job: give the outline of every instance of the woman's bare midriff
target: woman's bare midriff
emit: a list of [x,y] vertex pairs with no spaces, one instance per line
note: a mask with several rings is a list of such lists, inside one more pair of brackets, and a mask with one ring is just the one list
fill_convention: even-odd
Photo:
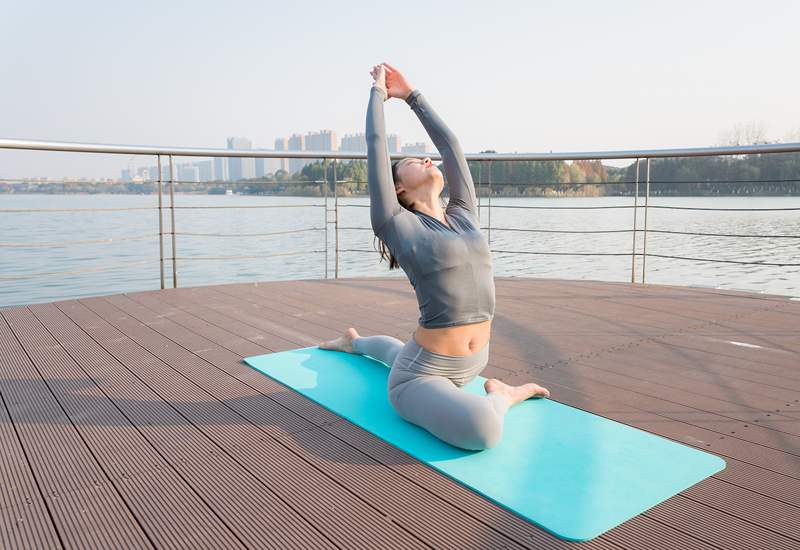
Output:
[[414,337],[418,345],[431,352],[455,356],[469,356],[481,350],[489,342],[492,319],[470,324],[430,329],[419,326],[415,329]]

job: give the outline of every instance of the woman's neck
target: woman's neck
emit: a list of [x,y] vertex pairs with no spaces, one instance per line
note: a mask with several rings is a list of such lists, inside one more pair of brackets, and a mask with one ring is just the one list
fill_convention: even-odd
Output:
[[433,217],[446,224],[444,210],[441,206],[437,200],[430,204],[426,203],[422,201],[418,201],[414,203],[414,209],[419,211],[429,216]]

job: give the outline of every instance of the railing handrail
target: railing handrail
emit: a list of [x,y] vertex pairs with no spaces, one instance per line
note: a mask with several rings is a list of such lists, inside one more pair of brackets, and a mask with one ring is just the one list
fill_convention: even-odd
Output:
[[[367,159],[366,152],[335,151],[289,151],[225,149],[103,144],[30,140],[0,138],[0,149],[6,149],[138,155],[165,155],[199,157],[289,158],[334,159]],[[581,160],[659,158],[744,155],[745,154],[787,153],[800,152],[800,142],[736,146],[657,149],[580,152],[536,153],[475,153],[465,154],[466,160],[483,161],[518,161]],[[439,153],[390,153],[391,159],[428,157],[434,160],[441,160]]]

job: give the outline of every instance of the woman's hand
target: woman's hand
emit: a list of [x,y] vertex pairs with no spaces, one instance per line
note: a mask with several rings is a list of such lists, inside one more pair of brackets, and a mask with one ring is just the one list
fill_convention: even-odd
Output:
[[374,80],[373,86],[380,89],[384,91],[384,94],[387,101],[391,97],[388,93],[386,82],[386,74],[385,69],[383,65],[376,65],[372,67],[371,74]]
[[383,66],[386,66],[386,73],[385,80],[388,92],[388,97],[395,97],[405,100],[410,93],[414,90],[414,88],[399,71],[384,61]]

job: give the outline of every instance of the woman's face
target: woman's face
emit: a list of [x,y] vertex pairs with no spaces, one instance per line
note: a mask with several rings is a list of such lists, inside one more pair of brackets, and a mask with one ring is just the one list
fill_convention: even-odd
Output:
[[397,173],[400,180],[400,184],[407,190],[411,191],[433,183],[439,183],[443,181],[442,175],[439,169],[432,163],[431,159],[427,157],[423,159],[409,158],[403,159],[397,167]]

